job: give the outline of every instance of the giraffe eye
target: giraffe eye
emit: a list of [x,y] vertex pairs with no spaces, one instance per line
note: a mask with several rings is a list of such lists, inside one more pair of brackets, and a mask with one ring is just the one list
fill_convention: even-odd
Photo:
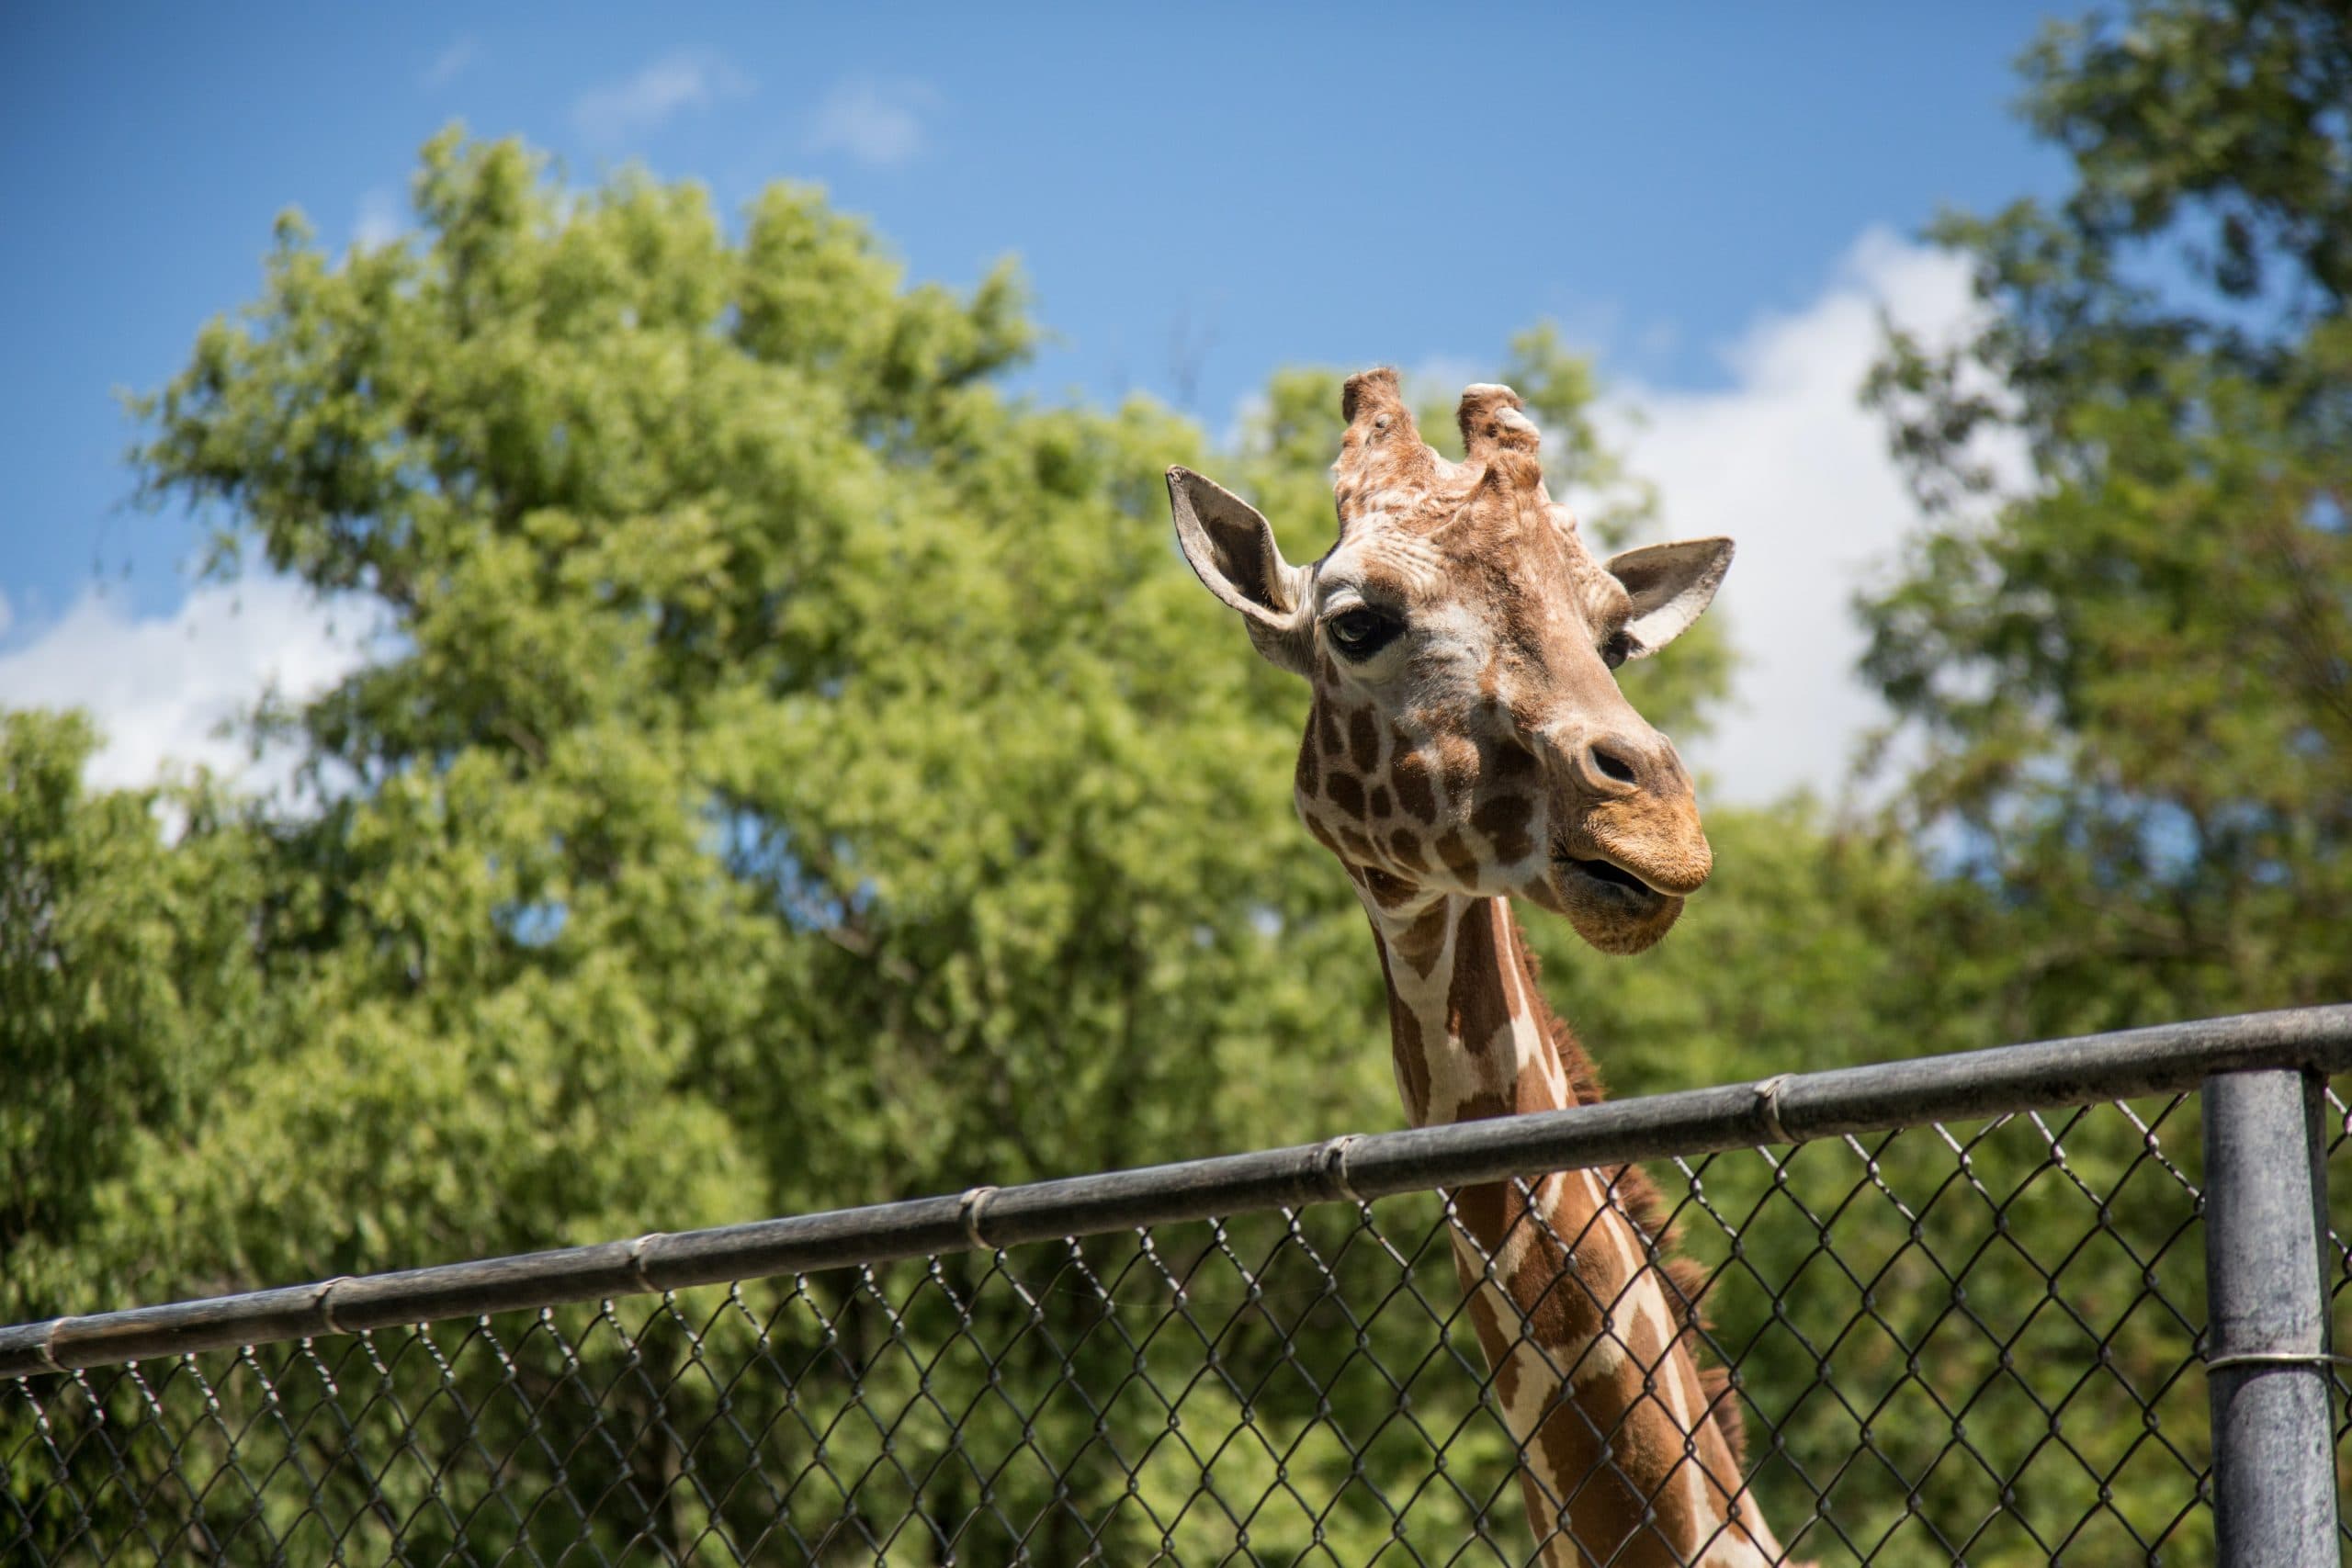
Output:
[[1631,655],[1632,645],[1628,635],[1621,630],[1609,637],[1602,645],[1600,651],[1606,666],[1613,671],[1623,665]]
[[1403,628],[1403,623],[1396,617],[1359,605],[1330,618],[1325,625],[1331,641],[1340,653],[1353,660],[1367,658],[1392,641]]

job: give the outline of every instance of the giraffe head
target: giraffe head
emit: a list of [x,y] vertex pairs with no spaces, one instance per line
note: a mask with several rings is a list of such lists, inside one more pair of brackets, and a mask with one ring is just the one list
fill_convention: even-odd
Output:
[[1712,866],[1689,775],[1672,746],[1623,697],[1611,672],[1622,662],[1654,653],[1691,624],[1711,601],[1733,555],[1730,540],[1717,538],[1645,547],[1597,562],[1582,545],[1572,513],[1548,498],[1538,460],[1540,435],[1508,387],[1473,385],[1459,404],[1466,460],[1452,464],[1424,444],[1389,368],[1351,376],[1342,395],[1347,431],[1334,472],[1339,540],[1311,567],[1284,562],[1263,516],[1227,491],[1181,468],[1167,476],[1184,555],[1210,591],[1238,613],[1261,655],[1310,681],[1314,697],[1295,776],[1295,803],[1309,829],[1341,860],[1367,899],[1400,913],[1441,895],[1517,896],[1565,916],[1586,941],[1606,953],[1636,953],[1662,938]]

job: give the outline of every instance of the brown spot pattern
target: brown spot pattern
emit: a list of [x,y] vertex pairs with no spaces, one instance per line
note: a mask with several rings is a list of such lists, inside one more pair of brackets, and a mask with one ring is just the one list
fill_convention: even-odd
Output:
[[[1487,900],[1473,900],[1464,906],[1455,937],[1454,965],[1447,998],[1447,1025],[1450,1038],[1476,1054],[1490,1050],[1498,1031],[1510,1022],[1498,954],[1494,905]],[[1513,1108],[1506,1101],[1484,1113],[1489,1116],[1507,1112]],[[1466,1112],[1460,1120],[1481,1119]]]
[[1435,841],[1434,853],[1462,886],[1468,887],[1476,886],[1481,871],[1480,863],[1459,830],[1450,829]]
[[1400,734],[1396,755],[1390,768],[1390,780],[1399,803],[1414,818],[1425,824],[1433,823],[1436,817],[1436,798],[1426,761],[1419,752],[1406,746]]
[[1467,792],[1479,773],[1479,758],[1477,746],[1465,736],[1456,733],[1448,733],[1439,737],[1436,744],[1439,754],[1439,765],[1445,788],[1450,795],[1458,795]]
[[1496,746],[1492,770],[1498,779],[1515,782],[1532,781],[1539,772],[1539,764],[1532,751],[1515,740],[1506,739]]
[[1496,795],[1484,801],[1472,816],[1472,825],[1489,839],[1498,861],[1509,864],[1528,856],[1534,845],[1527,829],[1533,813],[1533,803],[1527,796],[1517,795]]
[[1345,773],[1335,771],[1329,775],[1326,793],[1334,805],[1351,817],[1362,818],[1364,813],[1365,801],[1363,787],[1356,778]]
[[[1426,976],[1443,955],[1446,936],[1450,928],[1451,917],[1444,902],[1441,900],[1435,902],[1398,936],[1398,949],[1419,974]],[[1392,1006],[1396,1005],[1393,984],[1391,989]],[[1415,1024],[1415,1037],[1419,1038],[1419,1025]]]
[[[1535,432],[1515,393],[1484,386],[1465,394],[1459,416],[1470,460],[1458,469],[1440,463],[1421,441],[1392,371],[1351,378],[1342,400],[1348,429],[1334,476],[1343,539],[1377,523],[1409,539],[1422,571],[1434,563],[1454,598],[1487,626],[1497,649],[1470,688],[1442,694],[1413,715],[1418,745],[1374,706],[1340,707],[1345,681],[1326,650],[1317,650],[1318,690],[1295,773],[1300,801],[1330,801],[1306,813],[1309,827],[1397,929],[1380,942],[1399,1089],[1416,1123],[1430,1120],[1433,1086],[1442,1074],[1449,1106],[1465,1119],[1598,1100],[1600,1089],[1589,1059],[1545,1005],[1503,900],[1438,901],[1408,925],[1401,911],[1422,892],[1410,879],[1440,864],[1464,886],[1477,886],[1490,862],[1524,862],[1533,854],[1544,762],[1523,739],[1537,722],[1565,709],[1610,728],[1639,725],[1591,650],[1589,599],[1601,574],[1563,513],[1546,511]],[[1699,1281],[1659,1253],[1668,1245],[1657,1195],[1638,1168],[1602,1172],[1615,1197],[1596,1206],[1589,1179],[1570,1176],[1541,1185],[1486,1184],[1453,1195],[1464,1230],[1493,1258],[1514,1247],[1514,1267],[1489,1273],[1457,1256],[1474,1322],[1505,1404],[1521,1411],[1535,1364],[1510,1351],[1528,1341],[1566,1364],[1631,1289],[1662,1288],[1678,1321],[1665,1326],[1617,1312],[1624,1363],[1606,1378],[1562,1365],[1521,1469],[1527,1507],[1548,1562],[1570,1560],[1564,1528],[1587,1555],[1627,1567],[1690,1559],[1723,1518],[1755,1520],[1755,1509],[1721,1484],[1739,1476],[1739,1412],[1720,1369],[1698,1367],[1682,1303]],[[1586,828],[1602,846],[1693,887],[1708,870],[1694,805],[1668,794],[1615,802]],[[1424,976],[1420,1014],[1400,997],[1397,960]],[[1705,1415],[1686,1433],[1664,1396],[1669,1389]],[[1514,1021],[1544,1042],[1525,1061],[1510,1046]],[[1710,1481],[1702,1490],[1680,1470],[1693,1451]],[[1468,820],[1438,832],[1442,807]]]
[[[1736,1403],[1720,1369],[1697,1367],[1684,1302],[1695,1301],[1702,1281],[1683,1264],[1660,1255],[1671,1243],[1660,1222],[1658,1197],[1636,1167],[1600,1172],[1611,1200],[1597,1205],[1587,1179],[1480,1184],[1451,1194],[1460,1225],[1490,1264],[1457,1254],[1457,1266],[1502,1404],[1517,1410],[1539,1362],[1510,1356],[1515,1345],[1532,1344],[1558,1371],[1529,1449],[1522,1483],[1539,1533],[1559,1520],[1600,1561],[1660,1564],[1689,1561],[1726,1519],[1755,1521],[1754,1504],[1731,1491],[1741,1472]],[[1428,1088],[1433,1066],[1413,1075],[1402,1054],[1414,1048],[1460,1053],[1454,1074],[1482,1061],[1493,1075],[1467,1095],[1461,1120],[1598,1100],[1600,1089],[1589,1060],[1544,1002],[1528,953],[1502,899],[1460,904],[1445,993],[1445,1043],[1424,1039],[1423,1027],[1389,987],[1399,1076]],[[1548,1044],[1550,1061],[1506,1062],[1490,1049],[1505,1022],[1525,1017]],[[1654,1321],[1634,1312],[1635,1291],[1662,1289],[1673,1321],[1662,1338]],[[1699,1417],[1687,1432],[1672,1413],[1669,1389]],[[1694,1489],[1685,1470],[1693,1450],[1706,1481]],[[1489,1281],[1503,1292],[1503,1303],[1478,1288]],[[1621,1362],[1603,1376],[1594,1357]],[[1513,1268],[1500,1266],[1507,1247],[1516,1249]],[[1610,1433],[1605,1459],[1595,1432]],[[1585,1348],[1605,1331],[1599,1351]]]
[[[1496,903],[1498,935],[1498,964],[1506,1010],[1514,1022],[1528,1016],[1531,1011],[1530,984],[1518,945],[1521,935],[1507,916],[1504,907],[1498,899]],[[1522,1102],[1521,1109],[1547,1108],[1530,1102]]]
[[1400,1092],[1409,1120],[1417,1126],[1427,1122],[1429,1111],[1429,1066],[1419,1021],[1400,998],[1391,973],[1387,944],[1376,939],[1388,995],[1392,1036],[1392,1057]]

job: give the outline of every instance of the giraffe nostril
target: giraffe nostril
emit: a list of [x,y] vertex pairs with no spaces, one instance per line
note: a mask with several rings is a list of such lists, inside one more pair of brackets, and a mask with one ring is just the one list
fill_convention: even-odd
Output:
[[1602,776],[1615,783],[1631,786],[1639,783],[1638,770],[1626,752],[1611,743],[1595,743],[1589,749],[1596,771]]

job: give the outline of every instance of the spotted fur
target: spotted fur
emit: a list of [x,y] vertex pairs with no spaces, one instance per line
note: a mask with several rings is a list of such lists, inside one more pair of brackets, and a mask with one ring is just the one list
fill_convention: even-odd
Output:
[[[1660,647],[1702,609],[1729,557],[1727,541],[1693,542],[1596,561],[1543,483],[1540,434],[1510,388],[1471,386],[1457,411],[1466,458],[1450,463],[1422,442],[1390,369],[1350,377],[1341,400],[1347,428],[1333,474],[1340,537],[1311,568],[1283,562],[1265,521],[1238,499],[1181,469],[1170,474],[1180,541],[1204,584],[1241,614],[1261,652],[1307,679],[1313,694],[1293,784],[1302,821],[1343,863],[1374,927],[1388,995],[1393,1061],[1400,1097],[1416,1125],[1591,1104],[1603,1094],[1595,1064],[1542,996],[1510,897],[1561,914],[1597,949],[1632,953],[1661,939],[1712,866],[1687,771],[1616,688],[1612,661]],[[1756,1568],[1783,1555],[1744,1483],[1743,1420],[1724,1370],[1702,1364],[1703,1276],[1677,1257],[1659,1193],[1637,1166],[1469,1187],[1453,1193],[1457,1269],[1491,1372],[1488,1393],[1521,1448],[1522,1495],[1545,1562]]]

